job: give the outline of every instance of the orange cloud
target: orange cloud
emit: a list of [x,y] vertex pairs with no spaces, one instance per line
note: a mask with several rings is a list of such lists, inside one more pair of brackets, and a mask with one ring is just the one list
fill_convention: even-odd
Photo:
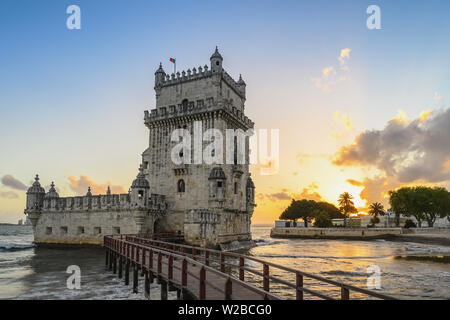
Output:
[[109,182],[106,184],[98,184],[91,180],[88,176],[80,175],[79,179],[70,175],[69,179],[69,185],[70,189],[74,191],[78,195],[85,195],[87,192],[89,187],[91,187],[91,192],[94,194],[105,194],[109,185],[112,193],[126,193],[125,188],[119,185],[113,185]]

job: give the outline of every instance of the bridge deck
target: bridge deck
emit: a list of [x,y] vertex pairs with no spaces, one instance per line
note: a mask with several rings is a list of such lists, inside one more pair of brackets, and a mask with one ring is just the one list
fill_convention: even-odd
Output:
[[[167,291],[177,291],[177,297],[182,299],[239,300],[282,299],[270,292],[271,283],[280,284],[289,289],[294,290],[296,299],[303,300],[305,295],[323,299],[335,299],[336,295],[331,296],[304,286],[304,278],[308,278],[321,283],[325,286],[333,286],[338,290],[341,299],[350,299],[350,292],[356,292],[359,296],[364,295],[370,298],[385,299],[394,299],[394,298],[369,290],[364,289],[270,262],[254,257],[197,247],[171,242],[164,241],[151,238],[133,235],[121,235],[117,236],[106,236],[103,243],[106,248],[106,265],[116,273],[118,268],[119,279],[125,267],[125,284],[129,283],[130,270],[133,275],[133,290],[137,290],[138,277],[139,271],[145,275],[145,294],[149,295],[150,283],[155,277],[161,285],[161,299],[167,299]],[[247,273],[251,273],[253,277],[260,277],[262,286],[258,287],[245,281]],[[294,278],[293,282],[277,275],[280,271]],[[246,262],[262,266],[262,270],[246,267]],[[238,277],[231,276],[230,270],[238,271]]]

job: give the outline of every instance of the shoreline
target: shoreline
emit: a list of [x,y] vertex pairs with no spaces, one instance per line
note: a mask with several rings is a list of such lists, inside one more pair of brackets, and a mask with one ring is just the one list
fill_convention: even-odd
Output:
[[[450,246],[450,229],[444,229],[416,231],[399,229],[386,230],[362,229],[339,229],[341,230],[332,229],[328,230],[319,228],[304,229],[300,228],[272,228],[270,234],[270,238],[303,239],[318,239],[337,240],[360,241],[365,241],[382,240],[398,242],[412,242],[416,243],[446,246]],[[369,231],[375,231],[371,235]],[[414,233],[418,231],[420,233]]]

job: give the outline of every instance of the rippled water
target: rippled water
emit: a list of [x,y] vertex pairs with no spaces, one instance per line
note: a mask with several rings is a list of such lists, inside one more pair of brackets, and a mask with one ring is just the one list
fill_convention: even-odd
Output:
[[[450,299],[450,264],[422,259],[423,257],[450,256],[450,247],[423,244],[380,241],[305,240],[301,239],[273,239],[269,237],[270,227],[252,227],[253,238],[259,240],[258,246],[246,252],[246,254],[266,259],[279,264],[365,288],[368,275],[367,266],[376,265],[381,269],[381,288],[378,292],[392,295],[398,298]],[[0,299],[143,299],[143,281],[140,281],[139,294],[133,294],[130,286],[126,287],[120,279],[105,270],[103,249],[94,247],[88,248],[35,248],[32,244],[33,236],[31,227],[7,226],[0,226]],[[81,270],[81,290],[67,290],[66,281],[69,276],[66,272],[68,265],[78,265]],[[315,281],[305,280],[305,287],[338,297],[339,292],[329,286],[320,285]],[[287,298],[295,296],[292,290],[278,285],[271,284],[271,291]],[[158,299],[160,294],[156,283],[151,286],[152,298]],[[274,275],[293,282],[286,274],[275,271]],[[260,286],[260,279],[246,275],[247,279]],[[260,270],[261,266],[249,261],[248,266]],[[169,292],[169,299],[175,299],[175,293]],[[418,257],[419,260],[404,259],[406,257]],[[364,297],[358,295],[352,297]]]

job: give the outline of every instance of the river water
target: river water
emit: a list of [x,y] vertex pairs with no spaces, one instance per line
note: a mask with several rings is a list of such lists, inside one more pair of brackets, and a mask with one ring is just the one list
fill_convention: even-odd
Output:
[[[253,239],[258,240],[258,246],[249,250],[245,254],[265,259],[275,263],[364,288],[367,288],[367,280],[371,273],[367,270],[370,265],[373,270],[380,270],[380,288],[375,291],[403,299],[450,299],[450,263],[441,257],[450,257],[450,247],[408,242],[395,242],[379,240],[366,241],[284,239],[270,239],[270,227],[254,227],[252,230]],[[33,246],[32,228],[27,226],[0,226],[0,299],[143,299],[143,281],[140,281],[139,293],[133,294],[130,286],[126,286],[110,272],[105,271],[103,249],[94,247],[71,248],[38,248]],[[81,289],[68,289],[66,283],[70,274],[65,272],[70,265],[79,266],[81,271]],[[304,287],[338,297],[340,292],[331,286],[324,286],[314,281],[305,279]],[[292,298],[295,292],[282,286],[272,285],[271,292],[286,298]],[[158,285],[154,282],[151,286],[151,299],[159,299]],[[272,274],[288,281],[295,281],[285,274],[276,272]],[[260,280],[248,276],[248,280],[260,285]],[[260,270],[260,265],[250,262],[248,266]],[[176,299],[176,293],[170,292],[169,299]],[[352,293],[352,297],[363,298],[365,297]],[[306,294],[305,298],[312,298]]]

